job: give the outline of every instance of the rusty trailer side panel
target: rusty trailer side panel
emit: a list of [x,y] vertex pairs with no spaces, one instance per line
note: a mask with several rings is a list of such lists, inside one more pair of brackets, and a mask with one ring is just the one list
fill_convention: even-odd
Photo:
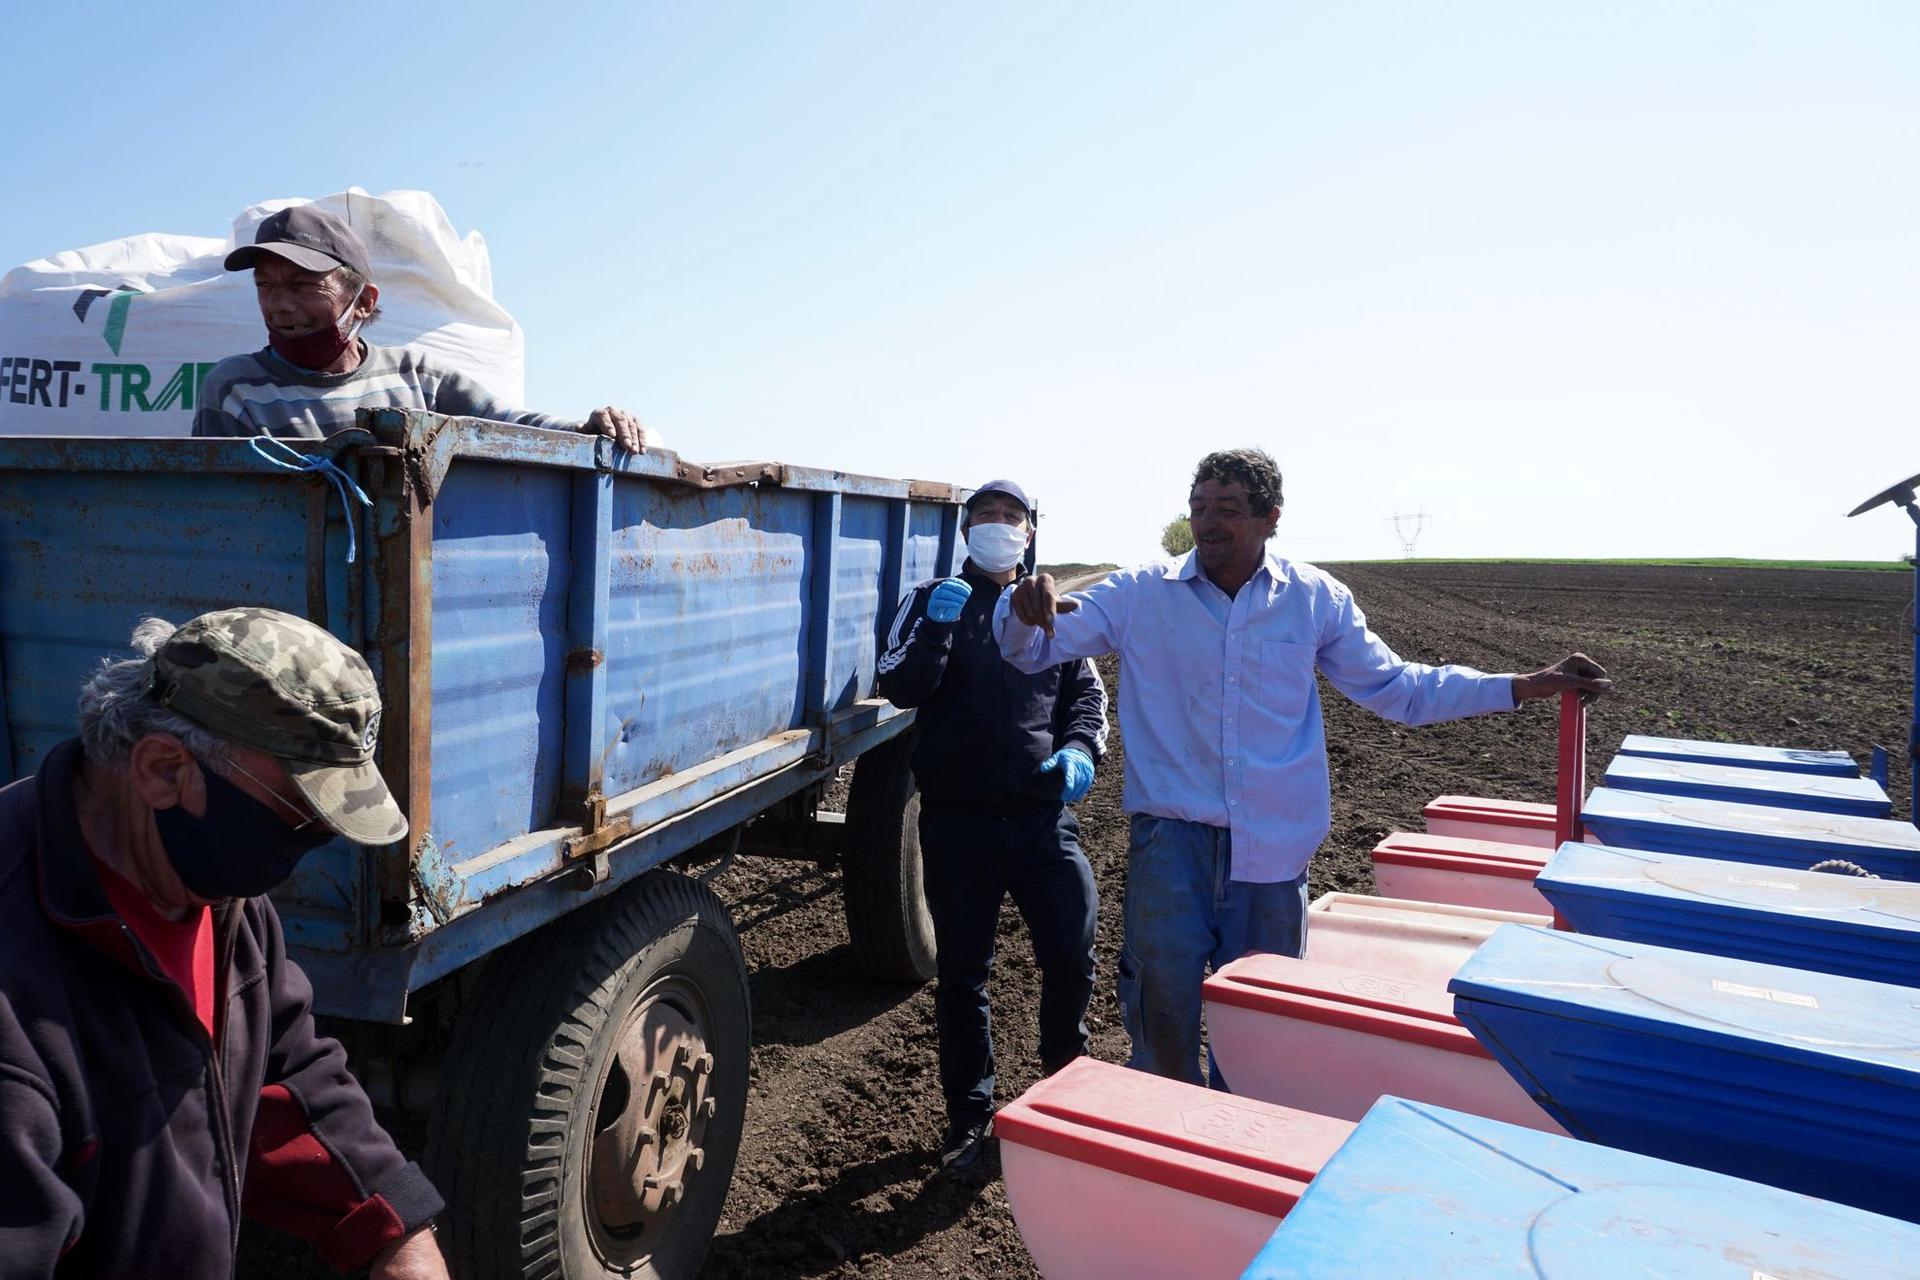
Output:
[[905,588],[958,567],[960,489],[760,462],[698,465],[668,453],[627,456],[606,440],[426,414],[384,411],[363,417],[366,429],[301,447],[331,457],[373,497],[373,509],[353,511],[360,562],[346,564],[348,514],[322,480],[273,469],[243,441],[0,439],[0,777],[25,776],[73,727],[75,692],[101,658],[124,655],[133,623],[150,613],[180,621],[207,609],[256,602],[314,618],[369,657],[386,700],[380,765],[414,826],[405,847],[365,849],[339,841],[310,856],[274,899],[324,1012],[379,1021],[403,1018],[406,996],[805,788],[910,722],[874,694],[875,649]]

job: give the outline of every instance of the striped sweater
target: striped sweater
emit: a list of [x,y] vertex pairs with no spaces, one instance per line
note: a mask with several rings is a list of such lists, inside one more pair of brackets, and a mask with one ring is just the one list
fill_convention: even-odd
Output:
[[222,360],[207,375],[194,421],[193,436],[231,437],[265,434],[282,437],[321,438],[352,426],[356,410],[367,408],[424,410],[565,431],[579,431],[580,422],[503,406],[468,375],[442,366],[430,353],[416,347],[381,347],[368,342],[361,365],[346,374],[321,374],[299,369],[269,349]]

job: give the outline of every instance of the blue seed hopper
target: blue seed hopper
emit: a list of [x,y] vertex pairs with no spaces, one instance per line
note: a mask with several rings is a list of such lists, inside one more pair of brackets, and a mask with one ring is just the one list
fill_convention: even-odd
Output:
[[1920,1011],[1912,988],[1519,925],[1498,929],[1452,980],[1456,1016],[1573,1136],[1909,1219],[1920,1214]]
[[1784,748],[1660,737],[1634,734],[1625,736],[1619,749],[1619,755],[1645,758],[1720,765],[1839,778],[1855,778],[1860,776],[1859,766],[1845,751]]
[[1580,815],[1589,836],[1607,845],[1803,869],[1832,858],[1852,862],[1877,875],[1904,880],[1920,880],[1920,830],[1905,822],[1682,796],[1666,796],[1609,787],[1596,788],[1587,798]]
[[1583,934],[1658,945],[1883,982],[1920,985],[1920,883],[1862,878],[1569,842],[1556,853],[1534,883],[1567,926]]
[[1861,777],[1845,778],[1793,773],[1740,766],[1617,755],[1605,771],[1604,786],[1617,789],[1881,819],[1890,816],[1893,807],[1887,793],[1876,781]]
[[1741,1180],[1392,1097],[1383,1097],[1311,1183],[1305,1194],[1248,1269],[1242,1280],[1385,1280],[1404,1277],[1468,1280],[1606,1280],[1656,1276],[1668,1280],[1905,1280],[1913,1275],[1920,1227]]

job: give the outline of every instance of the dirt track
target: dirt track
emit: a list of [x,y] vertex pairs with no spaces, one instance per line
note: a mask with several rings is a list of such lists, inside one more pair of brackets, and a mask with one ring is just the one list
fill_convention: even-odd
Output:
[[[703,1277],[942,1276],[1002,1280],[1035,1275],[996,1179],[965,1185],[930,1176],[940,1120],[929,990],[874,985],[853,971],[835,877],[789,864],[745,861],[718,882],[739,923],[752,975],[756,1046],[747,1130],[726,1214]],[[1580,647],[1617,673],[1618,691],[1593,709],[1590,742],[1594,780],[1626,732],[1854,749],[1906,741],[1909,576],[1889,573],[1410,563],[1338,567],[1378,630],[1406,658],[1503,670],[1533,667]],[[1371,890],[1366,850],[1388,831],[1416,824],[1424,801],[1450,791],[1551,800],[1555,717],[1545,709],[1413,731],[1387,724],[1324,689],[1333,775],[1334,829],[1313,870],[1313,890]],[[1116,732],[1113,752],[1079,813],[1102,898],[1098,984],[1092,1016],[1095,1054],[1118,1061],[1126,1051],[1112,992],[1127,839],[1119,786],[1124,745]],[[1033,1082],[1037,987],[1023,930],[1011,910],[1004,916],[993,996],[1003,1101]],[[1893,794],[1906,796],[1905,767],[1896,760]]]

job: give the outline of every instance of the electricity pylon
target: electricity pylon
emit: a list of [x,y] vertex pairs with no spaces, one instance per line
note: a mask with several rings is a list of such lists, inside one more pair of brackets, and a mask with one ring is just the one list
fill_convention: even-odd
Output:
[[1410,559],[1415,557],[1417,540],[1429,521],[1429,516],[1423,510],[1415,513],[1396,513],[1391,517],[1390,522],[1402,546],[1404,557]]

